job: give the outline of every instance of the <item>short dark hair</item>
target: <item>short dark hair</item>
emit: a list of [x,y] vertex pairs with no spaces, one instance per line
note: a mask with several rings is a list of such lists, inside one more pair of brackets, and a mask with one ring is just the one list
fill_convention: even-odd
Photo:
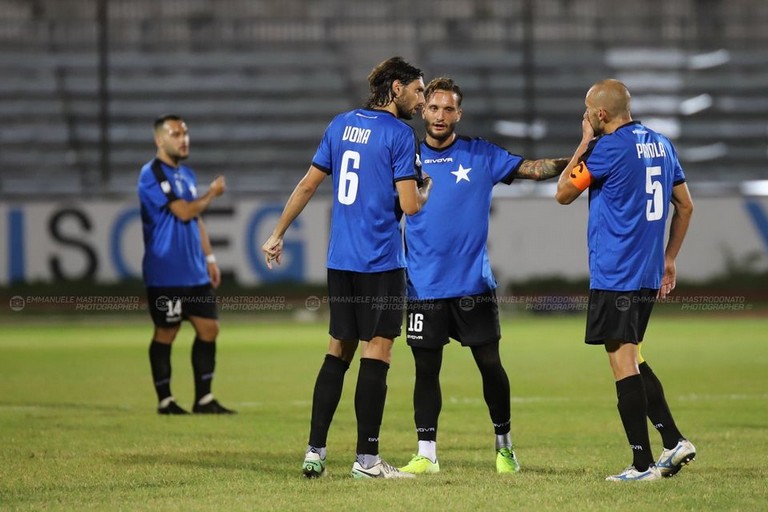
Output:
[[448,77],[437,77],[430,81],[426,87],[424,92],[425,98],[428,101],[431,95],[438,91],[447,91],[456,94],[458,99],[458,105],[460,108],[463,98],[463,94],[459,86],[455,82],[454,80]]
[[154,130],[156,131],[162,127],[166,121],[184,121],[179,115],[168,113],[169,114],[164,114],[156,118],[154,122]]
[[402,57],[396,56],[384,61],[374,67],[368,77],[370,91],[370,95],[366,104],[366,108],[386,107],[393,99],[392,85],[395,80],[399,80],[402,84],[408,86],[412,81],[423,77],[423,72],[419,69],[406,62]]

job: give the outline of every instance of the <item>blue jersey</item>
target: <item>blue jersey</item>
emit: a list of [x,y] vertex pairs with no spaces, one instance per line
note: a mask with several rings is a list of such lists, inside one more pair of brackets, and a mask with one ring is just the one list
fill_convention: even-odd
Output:
[[685,177],[672,144],[668,139],[634,120],[622,126],[614,132],[594,139],[582,159],[593,178],[589,191],[588,243],[589,249],[590,288],[613,291],[630,291],[642,288],[659,289],[664,269],[665,226],[673,187],[684,182]]
[[191,169],[181,164],[177,169],[167,165],[157,159],[153,159],[142,167],[138,184],[138,193],[140,200],[145,250],[142,267],[145,285],[153,287],[182,287],[202,285],[209,282],[197,218],[185,222],[176,217],[169,209],[169,203],[177,199],[192,201],[197,198],[196,177]]
[[481,138],[457,137],[451,145],[442,149],[435,149],[422,142],[421,153],[423,169],[434,181],[429,200],[419,213],[407,217],[405,232],[408,286],[408,297],[416,299],[434,299],[458,297],[483,293],[496,288],[496,282],[491,269],[487,248],[492,188],[499,182],[510,183],[523,158]]
[[358,109],[337,115],[329,125],[313,159],[312,164],[332,176],[334,197],[327,260],[327,267],[332,269],[371,273],[391,270],[405,267],[400,224],[401,213],[395,182],[402,180],[419,179],[418,140],[412,128],[387,111]]

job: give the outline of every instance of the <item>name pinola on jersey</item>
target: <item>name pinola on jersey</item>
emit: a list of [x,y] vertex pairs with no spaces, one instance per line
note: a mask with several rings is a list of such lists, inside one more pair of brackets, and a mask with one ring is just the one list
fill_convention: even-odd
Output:
[[640,143],[636,144],[638,158],[644,158],[665,157],[666,155],[664,148],[662,144],[657,142],[650,143]]
[[349,126],[345,126],[343,134],[342,140],[349,141],[354,143],[367,144],[369,137],[371,133],[371,129],[362,129],[357,127]]

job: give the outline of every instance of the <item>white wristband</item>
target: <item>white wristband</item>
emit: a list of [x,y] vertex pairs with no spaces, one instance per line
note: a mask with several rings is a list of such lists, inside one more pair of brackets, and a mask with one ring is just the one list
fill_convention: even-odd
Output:
[[210,255],[206,255],[205,259],[208,264],[216,263],[216,258],[214,254],[208,254]]

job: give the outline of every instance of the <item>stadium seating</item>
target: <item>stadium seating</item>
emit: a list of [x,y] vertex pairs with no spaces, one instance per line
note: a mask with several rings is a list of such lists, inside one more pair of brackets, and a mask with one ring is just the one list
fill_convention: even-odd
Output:
[[[366,95],[365,76],[374,63],[392,54],[402,54],[424,69],[428,78],[445,73],[456,78],[466,93],[461,131],[482,136],[529,157],[568,156],[579,139],[584,90],[595,80],[612,75],[625,81],[633,92],[635,116],[671,135],[692,183],[764,178],[768,161],[768,98],[768,59],[762,27],[768,16],[760,0],[706,3],[720,13],[716,24],[699,13],[693,0],[663,1],[663,23],[648,24],[653,10],[639,3],[606,12],[596,0],[569,2],[560,0],[380,2],[230,0],[164,1],[132,0],[109,5],[106,103],[100,102],[98,34],[95,1],[47,0],[26,3],[0,0],[0,195],[103,193],[133,194],[138,168],[154,154],[150,124],[157,114],[174,111],[188,119],[192,140],[191,163],[203,183],[220,173],[226,175],[233,191],[250,194],[287,192],[305,171],[325,126],[336,113],[359,105]],[[108,153],[101,151],[102,106],[107,105]],[[421,132],[419,119],[412,123]]]

